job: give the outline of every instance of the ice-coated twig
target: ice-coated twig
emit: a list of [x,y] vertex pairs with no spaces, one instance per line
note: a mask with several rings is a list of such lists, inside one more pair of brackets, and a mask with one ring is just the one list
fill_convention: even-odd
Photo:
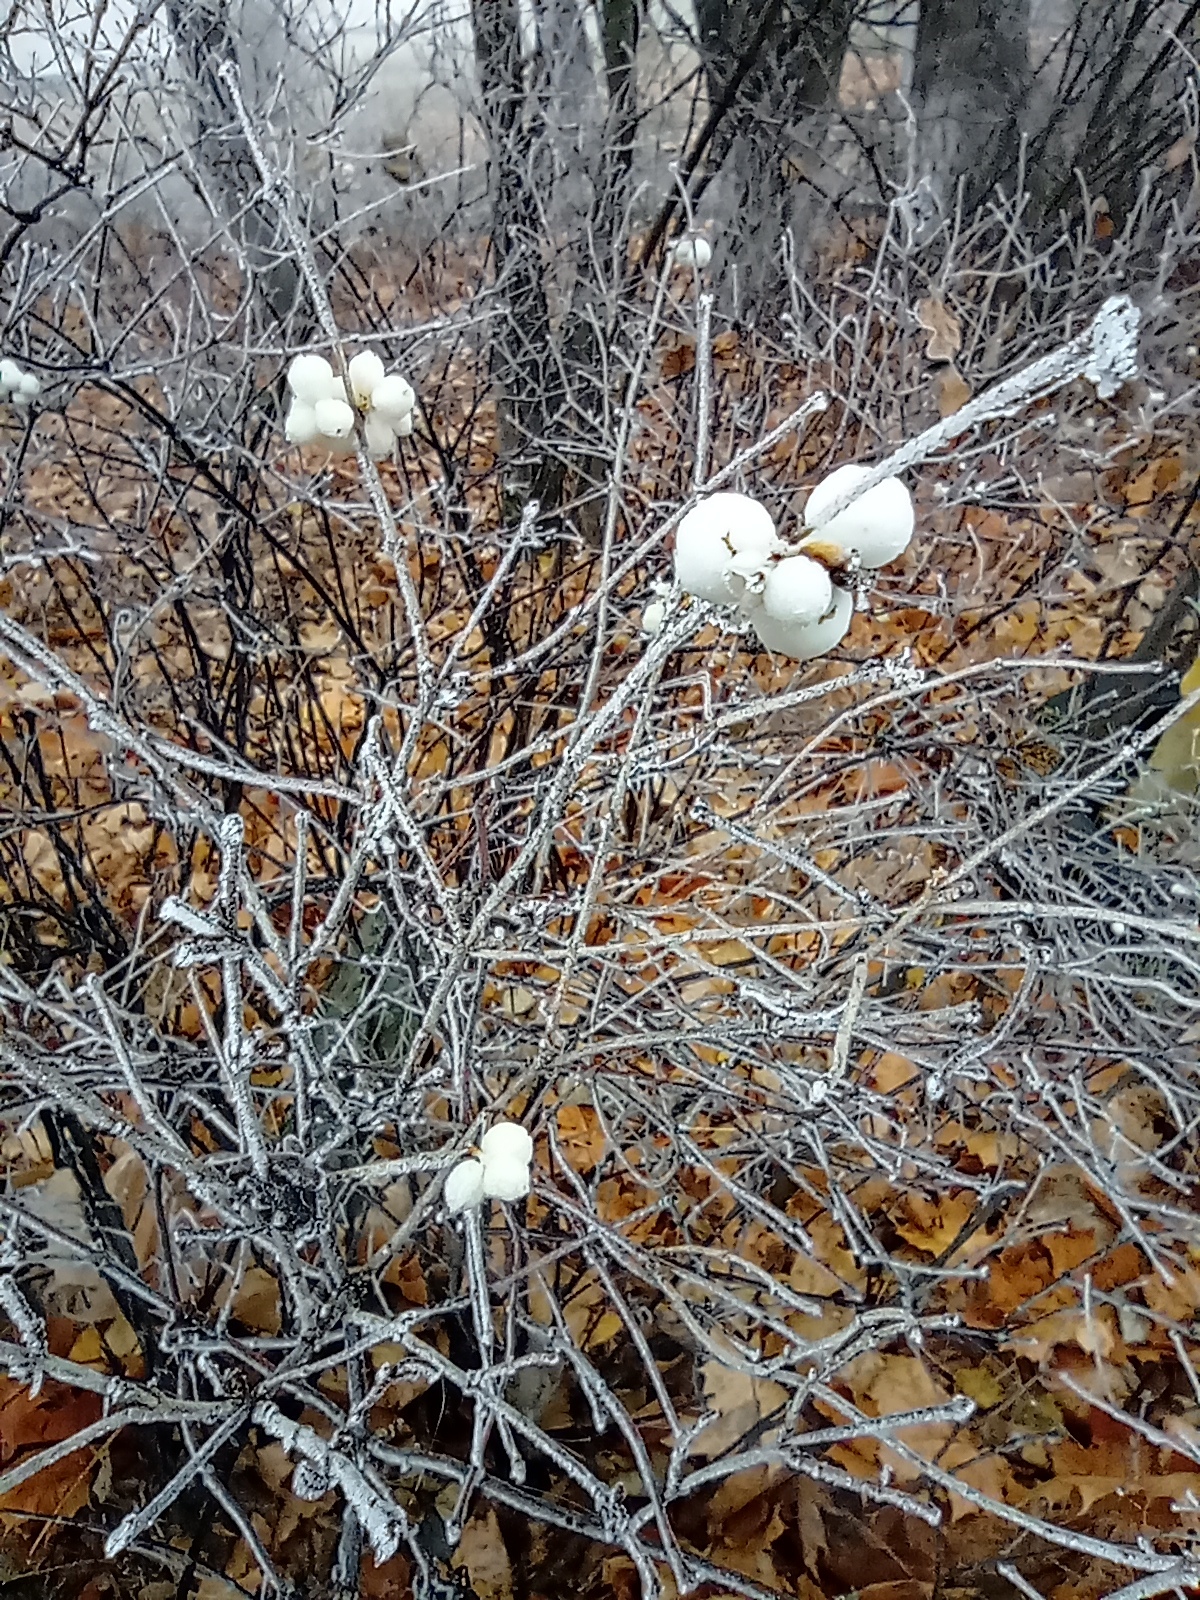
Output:
[[861,481],[831,501],[817,526],[828,522],[878,483],[924,461],[977,426],[1012,417],[1030,405],[1084,376],[1095,384],[1101,397],[1106,399],[1137,373],[1137,336],[1142,312],[1127,295],[1116,295],[1106,300],[1087,329],[1069,342],[998,383],[907,442],[871,468]]
[[253,1406],[252,1421],[270,1437],[278,1440],[291,1457],[312,1463],[340,1489],[362,1526],[377,1565],[388,1561],[398,1548],[407,1526],[407,1519],[402,1507],[390,1500],[365,1472],[311,1428],[286,1417],[273,1402],[263,1401]]

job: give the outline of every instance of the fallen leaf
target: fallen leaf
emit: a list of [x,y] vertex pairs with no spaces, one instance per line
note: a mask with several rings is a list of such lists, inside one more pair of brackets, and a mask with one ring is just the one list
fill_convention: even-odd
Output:
[[779,1409],[787,1401],[787,1390],[771,1380],[754,1378],[729,1368],[717,1361],[708,1361],[703,1368],[705,1400],[714,1419],[698,1435],[690,1453],[710,1460],[735,1446],[741,1438],[761,1420]]
[[917,323],[930,334],[926,347],[926,358],[934,362],[952,361],[961,347],[961,326],[959,320],[940,298],[930,297],[917,301],[916,312]]
[[454,1569],[465,1569],[475,1595],[481,1600],[513,1600],[513,1577],[510,1559],[502,1537],[497,1514],[492,1507],[483,1514],[477,1513],[464,1529],[452,1562]]
[[972,398],[973,391],[955,365],[952,363],[938,374],[937,401],[939,416],[944,419],[956,413]]
[[973,1401],[980,1410],[988,1410],[999,1404],[1003,1396],[1003,1389],[995,1375],[984,1366],[960,1369],[955,1375],[956,1388]]

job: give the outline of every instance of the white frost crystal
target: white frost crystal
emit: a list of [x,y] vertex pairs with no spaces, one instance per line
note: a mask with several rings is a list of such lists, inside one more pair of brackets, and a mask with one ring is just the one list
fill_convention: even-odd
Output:
[[835,502],[862,482],[873,469],[861,464],[848,464],[836,469],[813,489],[804,511],[805,521],[815,542],[840,548],[844,562],[856,555],[864,568],[877,569],[901,555],[911,540],[915,523],[912,499],[905,485],[896,477],[888,477],[829,519],[828,512]]
[[810,660],[825,654],[837,646],[849,629],[853,614],[853,601],[849,592],[834,585],[832,589],[832,602],[829,612],[818,620],[810,623],[783,622],[770,615],[765,608],[754,613],[752,620],[755,631],[766,649],[799,661]]
[[457,1164],[448,1174],[444,1188],[444,1197],[449,1213],[455,1214],[481,1203],[484,1197],[484,1166],[480,1160],[468,1159]]
[[767,574],[762,591],[763,608],[772,618],[781,623],[802,625],[815,623],[830,610],[832,603],[832,587],[828,572],[820,563],[802,554],[781,559]]
[[736,492],[719,492],[700,502],[685,515],[676,531],[675,570],[680,585],[691,594],[714,603],[728,604],[741,598],[746,581],[761,574],[779,547],[774,522],[766,508],[750,497]]
[[1094,383],[1101,398],[1110,398],[1117,393],[1123,383],[1136,377],[1138,372],[1138,333],[1142,311],[1128,296],[1120,295],[1106,300],[1095,317],[1090,331],[1092,347],[1089,361],[1083,375]]

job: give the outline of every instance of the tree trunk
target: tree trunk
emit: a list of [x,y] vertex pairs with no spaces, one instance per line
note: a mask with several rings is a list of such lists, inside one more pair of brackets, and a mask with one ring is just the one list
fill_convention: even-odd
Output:
[[918,112],[918,176],[928,196],[932,221],[953,211],[957,187],[961,181],[968,213],[999,183],[1012,186],[1019,158],[1021,132],[1031,89],[1029,51],[1030,0],[921,0],[915,53],[913,90]]
[[788,0],[768,10],[761,0],[697,0],[698,44],[711,106],[724,109],[713,133],[708,160],[714,191],[709,201],[722,231],[737,238],[740,282],[753,300],[765,294],[776,274],[780,237],[793,222],[798,201],[810,213],[813,194],[827,198],[825,139],[858,0]]
[[602,30],[607,104],[607,114],[598,175],[597,213],[601,259],[611,265],[617,279],[624,275],[626,230],[625,219],[638,118],[636,60],[641,25],[640,0],[603,0]]
[[286,326],[297,306],[300,289],[299,268],[269,206],[253,199],[261,187],[261,178],[227,90],[217,71],[222,65],[239,61],[228,5],[222,0],[170,0],[166,14],[177,54],[191,80],[195,96],[196,153],[232,236],[241,248],[244,266],[251,276],[259,301],[277,325]]
[[542,248],[543,227],[537,192],[537,169],[549,146],[542,101],[543,84],[532,82],[538,65],[523,54],[518,0],[473,0],[471,10],[484,125],[489,144],[489,187],[492,211],[492,239],[497,286],[508,305],[492,350],[492,373],[499,411],[498,428],[505,518],[513,520],[534,497],[547,509],[554,508],[560,497],[564,471],[561,459],[549,453],[549,422],[559,408],[562,386],[551,325]]

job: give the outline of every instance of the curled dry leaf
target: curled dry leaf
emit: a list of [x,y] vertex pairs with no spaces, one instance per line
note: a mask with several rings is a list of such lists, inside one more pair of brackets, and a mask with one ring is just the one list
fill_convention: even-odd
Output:
[[930,297],[918,301],[915,310],[918,324],[930,334],[926,346],[926,355],[929,360],[939,362],[952,360],[961,348],[961,327],[958,319],[940,298]]
[[938,374],[937,393],[937,401],[939,416],[943,419],[952,415],[961,409],[972,396],[972,389],[952,362]]

